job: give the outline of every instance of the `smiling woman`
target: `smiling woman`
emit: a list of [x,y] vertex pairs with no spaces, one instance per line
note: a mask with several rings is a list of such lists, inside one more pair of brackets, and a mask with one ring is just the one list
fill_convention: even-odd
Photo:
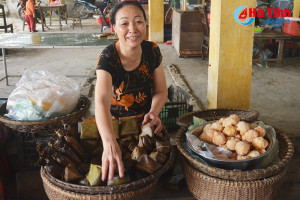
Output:
[[113,178],[115,169],[121,177],[124,175],[124,170],[120,148],[117,143],[113,130],[112,119],[118,119],[124,117],[136,116],[138,123],[144,123],[151,122],[150,126],[155,128],[154,132],[158,134],[162,132],[163,126],[159,117],[160,112],[166,102],[167,94],[166,80],[162,63],[162,57],[158,45],[153,42],[144,40],[146,33],[146,15],[141,5],[135,1],[124,1],[115,5],[112,11],[112,15],[110,20],[119,39],[117,41],[105,48],[99,56],[97,63],[97,79],[95,91],[95,114],[97,126],[100,133],[104,148],[102,156],[102,179],[105,180],[107,176],[109,180]]

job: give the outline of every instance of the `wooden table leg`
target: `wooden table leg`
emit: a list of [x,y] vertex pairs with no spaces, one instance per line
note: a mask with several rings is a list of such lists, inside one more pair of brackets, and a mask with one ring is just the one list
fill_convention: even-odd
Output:
[[60,31],[62,31],[61,18],[61,13],[59,8],[58,13],[59,21]]
[[5,77],[4,77],[6,80],[6,86],[8,86],[8,75],[7,70],[6,59],[5,50],[6,49],[2,48],[2,54],[4,69]]
[[42,31],[44,31],[44,19],[43,21],[44,17],[43,14],[43,10],[40,10],[41,20],[42,27]]
[[278,63],[282,63],[283,61],[283,54],[284,40],[279,40],[278,52],[277,59],[278,57],[277,62]]
[[52,11],[50,11],[50,27],[52,24]]
[[64,10],[65,14],[65,21],[67,25],[67,7],[65,5],[64,9],[65,8]]

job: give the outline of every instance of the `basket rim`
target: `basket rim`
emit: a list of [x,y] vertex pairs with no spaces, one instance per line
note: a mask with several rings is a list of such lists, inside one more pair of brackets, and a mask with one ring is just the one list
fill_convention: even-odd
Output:
[[281,171],[280,171],[272,176],[260,179],[254,180],[245,180],[247,181],[239,180],[227,180],[216,177],[211,176],[204,173],[194,168],[189,162],[182,158],[181,163],[183,166],[183,168],[185,168],[190,171],[190,173],[208,181],[208,182],[212,182],[218,184],[226,184],[226,186],[231,187],[247,187],[251,186],[255,187],[259,187],[263,185],[268,185],[273,183],[274,182],[278,181],[285,175],[287,170],[285,169]]
[[[182,127],[187,127],[191,125],[192,123],[192,121],[188,123],[189,122],[185,122],[187,118],[192,117],[195,115],[199,114],[197,113],[214,112],[239,112],[252,113],[251,119],[242,118],[243,121],[253,121],[253,120],[258,118],[259,114],[260,113],[254,110],[249,109],[245,110],[241,109],[204,109],[206,110],[195,111],[187,113],[177,118],[176,122],[177,124],[178,125]],[[226,117],[220,115],[217,117]],[[213,118],[213,117],[209,117],[209,118]],[[214,117],[215,119],[217,116]]]
[[174,161],[175,157],[175,152],[173,147],[171,145],[171,149],[169,158],[165,165],[156,172],[155,173],[144,178],[130,183],[117,186],[86,186],[75,184],[65,182],[56,178],[52,176],[46,172],[45,168],[41,167],[41,174],[49,181],[53,184],[65,190],[85,194],[109,194],[116,193],[125,192],[129,190],[136,190],[140,188],[141,188],[157,179],[170,168]]
[[[79,107],[80,106],[78,111],[73,111],[70,113],[66,115],[56,117],[43,120],[35,120],[31,121],[27,120],[16,120],[8,118],[3,115],[6,113],[1,112],[2,110],[6,110],[6,106],[7,102],[4,103],[0,106],[0,122],[4,123],[7,126],[13,128],[10,126],[28,126],[29,131],[30,130],[30,126],[38,126],[38,125],[42,126],[46,124],[48,125],[55,124],[62,121],[67,120],[70,118],[74,117],[78,115],[79,116],[83,115],[89,108],[91,103],[89,99],[85,96],[81,94],[77,106],[79,103]],[[4,107],[5,109],[2,108]]]
[[176,145],[179,151],[188,162],[193,165],[193,167],[197,166],[197,169],[206,173],[211,176],[231,180],[254,180],[269,177],[283,170],[293,156],[294,148],[292,143],[288,137],[282,132],[277,129],[275,129],[277,136],[279,136],[286,142],[287,146],[287,151],[285,156],[281,159],[279,163],[275,164],[263,169],[257,169],[242,171],[237,172],[232,170],[228,170],[207,165],[202,163],[196,159],[191,156],[183,147],[181,142],[181,138],[187,129],[183,127],[179,129],[176,135]]
[[105,193],[101,194],[101,193],[92,194],[84,193],[80,193],[77,191],[70,191],[63,189],[49,181],[45,175],[46,175],[41,168],[40,175],[41,173],[41,177],[44,187],[44,188],[49,199],[51,199],[51,193],[49,197],[48,190],[52,190],[54,192],[72,199],[96,199],[100,199],[100,197],[103,197],[103,199],[111,199],[113,196],[113,199],[120,198],[124,198],[124,196],[133,196],[136,194],[142,193],[152,188],[157,184],[158,180],[158,179],[143,187],[139,188],[134,191],[127,191],[115,193]]

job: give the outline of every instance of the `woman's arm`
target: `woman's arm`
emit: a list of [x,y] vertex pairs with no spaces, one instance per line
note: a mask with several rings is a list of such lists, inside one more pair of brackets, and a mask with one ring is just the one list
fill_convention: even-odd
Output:
[[97,126],[100,133],[103,144],[102,165],[102,180],[104,181],[107,176],[107,171],[109,171],[108,175],[108,179],[111,180],[114,175],[114,171],[118,169],[119,175],[122,178],[124,174],[124,168],[123,166],[121,152],[115,137],[113,130],[111,113],[110,112],[112,93],[112,79],[111,75],[107,72],[103,70],[97,70],[97,80],[95,90],[95,114]]
[[143,124],[147,122],[151,119],[151,128],[155,124],[156,126],[155,133],[159,133],[162,129],[162,125],[160,120],[158,116],[159,116],[160,112],[165,104],[167,97],[168,92],[167,91],[166,80],[164,70],[162,63],[154,70],[154,76],[153,80],[154,84],[152,102],[150,112],[145,115],[144,119]]

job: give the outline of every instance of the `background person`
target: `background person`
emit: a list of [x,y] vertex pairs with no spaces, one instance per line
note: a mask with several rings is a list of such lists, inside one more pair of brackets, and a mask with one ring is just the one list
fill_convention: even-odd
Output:
[[26,20],[30,33],[31,31],[33,32],[37,32],[35,28],[35,19],[34,21],[35,15],[35,4],[33,0],[29,0],[26,2],[25,19]]

